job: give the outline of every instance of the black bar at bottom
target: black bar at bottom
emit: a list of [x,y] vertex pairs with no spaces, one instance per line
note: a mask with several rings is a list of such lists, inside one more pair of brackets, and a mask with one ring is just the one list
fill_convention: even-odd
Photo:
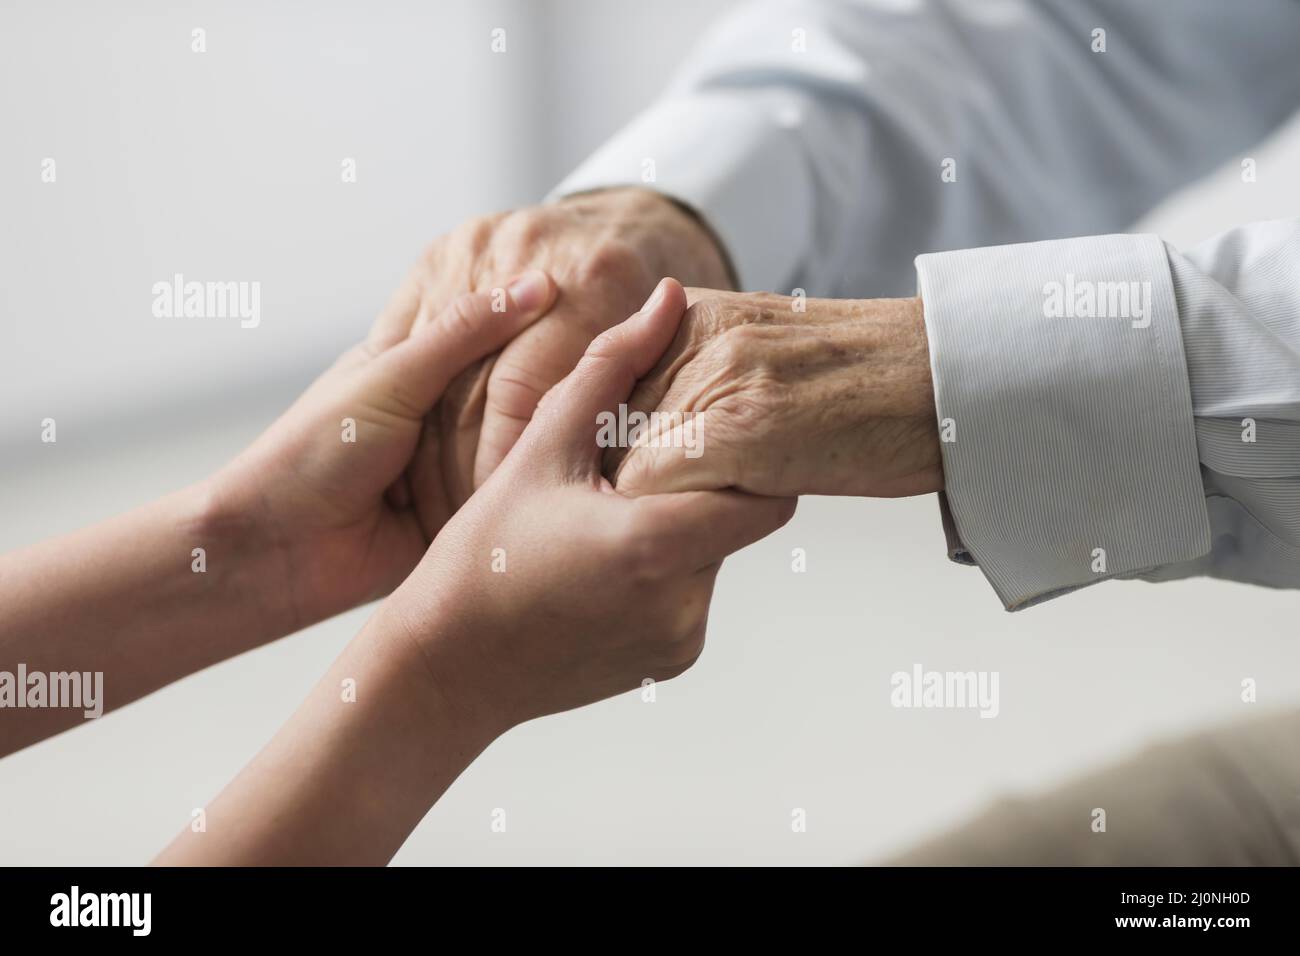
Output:
[[1238,940],[1293,936],[1300,911],[1300,882],[1294,869],[547,869],[197,870],[102,868],[0,869],[0,917],[6,943],[75,937],[79,945],[106,942],[285,942],[293,944],[419,940],[422,949],[517,938],[537,944],[561,934],[565,940],[589,939],[605,946],[629,945],[646,936],[658,942],[753,939],[767,945],[788,940],[804,945],[883,942],[900,937],[925,945],[943,941],[1064,940],[1103,937],[1182,942],[1198,937],[1229,945]]

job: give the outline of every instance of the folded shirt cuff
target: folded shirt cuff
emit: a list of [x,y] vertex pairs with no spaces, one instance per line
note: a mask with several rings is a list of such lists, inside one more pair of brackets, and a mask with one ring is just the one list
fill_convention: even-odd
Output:
[[1008,610],[1015,610],[1108,578],[1135,574],[1205,555],[1211,542],[1177,305],[1164,244],[1155,236],[1112,235],[926,254],[916,258],[919,292],[924,305],[945,475],[944,516],[952,558],[979,566]]
[[686,205],[700,215],[724,244],[742,289],[789,293],[800,253],[811,245],[812,187],[798,137],[797,116],[788,113],[780,98],[717,92],[693,94],[665,100],[637,118],[573,172],[548,196],[548,200],[600,188],[635,186],[654,189]]

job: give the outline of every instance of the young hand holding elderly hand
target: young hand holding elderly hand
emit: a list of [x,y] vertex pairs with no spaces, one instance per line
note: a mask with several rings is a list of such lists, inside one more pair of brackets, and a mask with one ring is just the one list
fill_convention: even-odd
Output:
[[[215,475],[123,516],[0,558],[6,600],[0,602],[0,654],[31,672],[54,673],[69,670],[104,674],[104,707],[117,708],[191,672],[388,593],[413,569],[452,509],[435,468],[426,473],[419,503],[402,493],[400,481],[419,446],[425,417],[455,374],[503,345],[541,315],[554,297],[554,285],[541,273],[541,293],[522,306],[508,294],[474,293],[456,297],[416,334],[382,348],[369,343],[350,350],[247,450]],[[76,724],[80,711],[51,706],[8,710],[0,724],[0,756]]]
[[[940,483],[923,332],[910,300],[857,303],[811,300],[803,313],[782,297],[695,290],[691,307],[680,284],[654,276],[675,271],[721,287],[730,283],[724,255],[701,225],[673,203],[639,190],[619,190],[473,223],[434,246],[362,343],[340,358],[252,445],[213,477],[123,517],[0,559],[11,598],[0,611],[0,648],[30,669],[103,671],[109,710],[195,670],[369,600],[389,596],[290,722],[209,808],[205,832],[185,831],[159,859],[167,863],[383,862],[478,751],[515,724],[677,675],[700,655],[713,583],[723,558],[787,522],[799,493],[913,494]],[[698,458],[671,447],[602,448],[598,422],[627,403],[634,409],[698,413],[706,427]],[[76,711],[31,708],[0,728],[0,752],[10,752],[74,724]],[[653,288],[650,300],[625,323],[612,318]]]
[[[794,499],[707,490],[627,499],[603,479],[595,424],[600,413],[622,402],[669,344],[686,306],[680,285],[665,279],[642,311],[598,337],[540,410],[499,469],[441,531],[412,574],[386,601],[284,729],[208,809],[206,833],[182,832],[159,863],[382,862],[388,859],[441,793],[485,746],[515,724],[678,675],[702,650],[709,598],[723,557],[782,526],[794,512]],[[340,688],[351,682],[356,702],[341,702]]]
[[[517,281],[458,296],[403,338],[372,340],[349,351],[249,448],[209,479],[120,518],[6,557],[2,566],[11,598],[0,612],[0,648],[33,671],[81,670],[104,673],[104,708],[114,709],[194,670],[393,591],[287,726],[207,810],[204,831],[187,830],[159,859],[164,863],[383,862],[470,759],[509,726],[679,674],[701,653],[710,594],[722,557],[781,526],[793,514],[794,500],[726,490],[626,497],[602,477],[597,418],[624,401],[672,340],[687,306],[681,285],[665,279],[639,313],[595,338],[485,486],[457,513],[428,416],[454,376],[516,337],[557,299],[551,276],[531,269]],[[77,711],[32,707],[0,727],[0,749],[11,752],[78,722]]]

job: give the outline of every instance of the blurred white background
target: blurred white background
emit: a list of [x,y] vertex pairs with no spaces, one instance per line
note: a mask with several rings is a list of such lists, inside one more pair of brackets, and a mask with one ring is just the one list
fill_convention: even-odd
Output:
[[[650,101],[724,0],[365,3],[3,3],[0,11],[0,457],[0,549],[13,549],[128,509],[207,474],[255,436],[337,351],[359,338],[424,243],[466,216],[536,200],[591,149]],[[806,498],[789,527],[731,560],[720,579],[705,657],[647,705],[635,694],[517,729],[491,748],[436,807],[397,857],[397,863],[833,863],[869,860],[959,819],[999,793],[1039,789],[1160,737],[1255,712],[1238,698],[1241,678],[1256,677],[1263,709],[1300,701],[1300,649],[1295,641],[1296,595],[1211,582],[1107,584],[1017,615],[1006,615],[977,571],[948,565],[933,498],[894,502]],[[184,680],[141,703],[0,761],[0,864],[134,863],[147,861],[270,737],[365,618],[364,608]],[[1244,187],[1233,163],[1140,224],[1184,245],[1239,222],[1298,214],[1300,137],[1294,127],[1257,151],[1259,183]],[[891,709],[889,676],[918,662],[928,669],[1000,671],[1002,715]],[[173,275],[262,282],[262,325],[253,331],[232,320],[154,319],[151,284]],[[507,28],[508,55],[489,52],[491,28]],[[58,444],[40,443],[42,418],[58,419]],[[790,573],[791,548],[807,549],[808,573]],[[340,184],[342,158],[357,159],[358,183]],[[206,28],[208,53],[190,53],[192,28]],[[808,832],[791,833],[793,807],[807,810]],[[57,183],[39,181],[44,158],[57,160]],[[491,833],[490,814],[506,809],[508,832]]]

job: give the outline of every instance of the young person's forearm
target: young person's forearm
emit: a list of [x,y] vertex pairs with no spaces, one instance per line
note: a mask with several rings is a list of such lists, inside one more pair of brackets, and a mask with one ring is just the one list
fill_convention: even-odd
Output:
[[204,829],[187,828],[154,861],[160,865],[378,865],[386,863],[450,784],[504,728],[495,717],[465,703],[476,684],[451,661],[439,661],[436,679],[428,661],[403,634],[391,615],[381,609],[347,648],[284,727],[206,809]]
[[[91,527],[0,557],[0,581],[4,581],[4,600],[0,602],[0,670],[13,674],[13,696],[0,711],[0,756],[86,721],[86,713],[117,708],[181,677],[291,631],[303,623],[285,587],[283,560],[270,529],[256,527],[251,518],[226,510],[213,485],[203,482]],[[81,707],[53,697],[59,674],[80,673]],[[24,686],[17,686],[20,668],[27,676]],[[87,704],[97,685],[100,698]]]
[[424,426],[446,385],[475,363],[500,349],[550,309],[557,288],[548,274],[534,269],[497,288],[448,300],[423,332],[381,345],[359,345],[345,353],[260,437],[212,478],[132,513],[0,559],[0,756],[80,722],[88,708],[51,707],[41,685],[56,686],[48,675],[91,675],[102,675],[103,708],[118,707],[188,673],[388,593],[408,575],[452,510],[444,474],[425,453],[418,482],[409,475]]

